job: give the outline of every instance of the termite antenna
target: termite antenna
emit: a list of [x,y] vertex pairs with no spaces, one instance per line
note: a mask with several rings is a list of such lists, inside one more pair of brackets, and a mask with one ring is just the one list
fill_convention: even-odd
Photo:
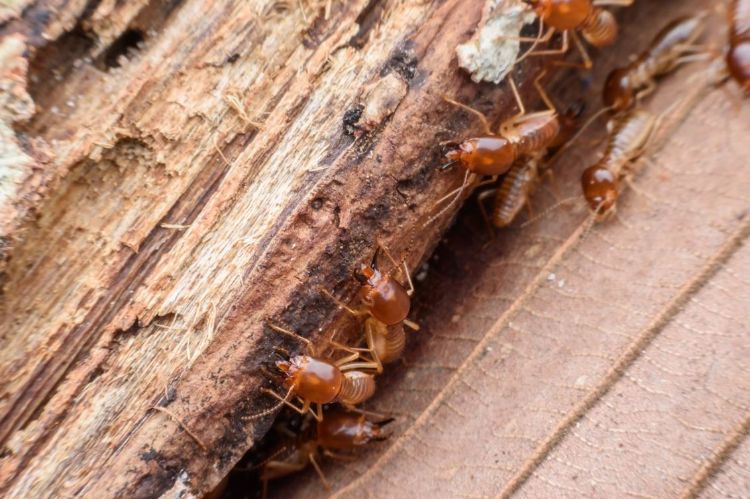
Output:
[[298,340],[304,343],[309,347],[312,347],[312,342],[308,339],[303,337],[297,333],[293,331],[286,329],[276,325],[269,321],[266,321],[266,325],[271,329],[279,333],[289,336]]
[[580,198],[580,196],[571,196],[560,201],[554,204],[539,214],[533,217],[521,224],[520,228],[522,229],[527,226],[532,224],[541,219],[545,217],[558,208],[563,205],[571,202],[576,200]]
[[162,413],[166,415],[171,419],[190,437],[194,440],[199,447],[205,451],[209,450],[206,444],[191,429],[176,415],[170,411],[166,408],[161,406],[152,406],[151,409]]
[[[290,399],[293,392],[293,388],[290,388],[285,396],[281,401],[275,404],[271,407],[258,413],[249,416],[241,417],[242,421],[250,421],[262,418],[275,412],[279,409]],[[266,389],[260,390],[265,393]]]
[[[542,17],[538,17],[539,23],[539,28],[537,36],[534,40],[530,46],[523,55],[516,59],[512,66],[515,66],[524,60],[532,54],[544,37],[544,22]],[[533,8],[530,2],[524,2],[528,5]]]
[[464,191],[470,182],[471,171],[467,170],[465,174],[464,180],[460,188],[458,188],[455,197],[444,207],[436,214],[428,219],[424,226],[431,225],[434,221],[442,216],[454,205],[459,202],[462,195]]
[[565,151],[581,136],[586,129],[604,114],[614,109],[613,105],[601,109],[592,115],[568,141],[560,147],[558,151],[549,159],[548,164],[554,164],[562,154]]
[[595,213],[590,213],[588,217],[583,226],[582,232],[578,240],[579,245],[586,239],[591,232],[595,225],[597,221],[597,217]]
[[438,168],[439,171],[443,171],[447,170],[457,163],[459,161],[454,159],[442,165]]

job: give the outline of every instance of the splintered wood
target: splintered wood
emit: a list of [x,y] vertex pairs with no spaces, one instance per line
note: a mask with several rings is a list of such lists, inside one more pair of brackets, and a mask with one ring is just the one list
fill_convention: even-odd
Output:
[[[319,291],[324,287],[348,302],[357,288],[350,271],[369,259],[378,240],[413,266],[432,250],[449,219],[425,227],[434,200],[453,187],[457,176],[439,173],[440,143],[477,129],[456,119],[440,96],[460,94],[473,105],[478,92],[456,69],[454,50],[481,17],[481,6],[462,2],[398,2],[375,6],[365,1],[333,2],[234,1],[215,4],[192,0],[173,2],[20,2],[0,10],[2,180],[0,241],[3,329],[0,338],[0,447],[0,493],[12,497],[83,495],[152,496],[210,491],[271,424],[273,400],[259,391],[265,380],[259,369],[277,346],[293,344],[263,330],[263,321],[272,317],[316,341],[345,315]],[[513,113],[503,89],[491,90],[493,120]]]
[[[382,245],[414,272],[417,288],[409,319],[415,319],[402,363],[389,363],[365,409],[386,415],[390,439],[372,444],[351,462],[329,461],[271,488],[280,497],[328,496],[315,471],[323,473],[338,497],[740,496],[750,488],[748,433],[750,425],[750,308],[750,236],[749,109],[735,83],[715,86],[719,75],[700,59],[662,80],[645,107],[660,118],[656,137],[630,171],[612,219],[596,224],[580,192],[580,173],[595,162],[607,131],[594,125],[562,154],[532,199],[532,211],[489,240],[473,200],[445,236],[457,205],[436,219],[436,202],[462,184],[463,170],[439,171],[446,145],[483,133],[479,121],[446,102],[445,97],[481,110],[496,125],[518,112],[507,85],[475,84],[457,64],[476,65],[475,79],[501,80],[528,46],[516,39],[533,14],[519,0],[389,2],[273,1],[69,2],[19,0],[0,8],[0,320],[0,493],[5,497],[197,497],[215,489],[245,453],[265,435],[281,402],[271,397],[262,371],[277,347],[300,352],[300,342],[270,330],[271,320],[312,340],[317,350],[361,336],[363,329],[333,299],[352,304],[360,283],[351,276]],[[645,2],[621,11],[620,45],[595,53],[593,72],[560,71],[548,89],[561,112],[583,99],[590,115],[601,108],[601,86],[610,68],[625,65],[670,19],[706,6],[695,1]],[[541,58],[528,56],[514,74],[530,110],[539,109],[532,84]],[[726,2],[715,0],[708,12],[710,41],[725,41]],[[479,55],[488,45],[499,49],[487,67]],[[382,351],[401,356],[404,335]],[[494,15],[515,8],[513,20]],[[387,332],[365,329],[381,342]],[[427,265],[419,265],[445,239]],[[370,305],[368,320],[382,319]]]

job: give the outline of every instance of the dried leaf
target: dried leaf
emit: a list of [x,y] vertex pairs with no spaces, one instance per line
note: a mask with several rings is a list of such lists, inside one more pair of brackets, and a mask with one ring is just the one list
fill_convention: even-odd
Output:
[[[468,210],[431,266],[434,271],[421,288],[422,337],[415,338],[407,362],[382,383],[373,409],[398,415],[397,434],[383,447],[371,450],[351,464],[330,463],[323,469],[336,485],[335,497],[507,497],[517,492],[520,497],[604,497],[743,496],[750,486],[748,431],[750,424],[750,306],[750,197],[750,174],[747,170],[750,111],[731,82],[719,90],[702,86],[697,66],[666,81],[648,107],[659,113],[681,98],[687,99],[663,125],[660,144],[650,149],[642,171],[622,198],[617,218],[587,230],[588,219],[581,199],[571,208],[560,208],[521,229],[506,232],[485,246],[481,240],[482,226],[467,217],[477,214]],[[565,156],[547,190],[576,196],[578,175],[595,153],[588,136]],[[622,36],[647,40],[678,9],[644,5]],[[280,494],[315,498],[325,493],[311,473],[298,481],[275,489]],[[555,203],[552,196],[541,188],[534,205]]]

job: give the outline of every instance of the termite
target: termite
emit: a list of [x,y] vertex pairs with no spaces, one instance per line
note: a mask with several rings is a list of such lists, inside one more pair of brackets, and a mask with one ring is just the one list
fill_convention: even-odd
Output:
[[[336,348],[349,352],[351,355],[335,361],[319,356],[312,342],[296,333],[273,324],[266,323],[272,330],[292,337],[304,343],[308,354],[292,356],[282,351],[287,357],[274,363],[282,375],[282,384],[288,391],[284,397],[269,389],[263,389],[264,392],[274,397],[297,412],[304,415],[309,411],[317,421],[323,420],[322,405],[335,402],[352,407],[370,398],[375,393],[375,381],[372,375],[361,370],[375,369],[376,365],[372,362],[357,362],[360,356],[358,351],[331,341]],[[298,407],[289,399],[295,395],[302,403],[302,407]],[[318,410],[312,411],[311,404],[316,404]]]
[[637,101],[654,90],[655,86],[655,79],[672,71],[685,61],[690,59],[689,55],[694,53],[700,48],[695,44],[705,29],[706,12],[698,15],[687,16],[676,19],[664,27],[651,42],[648,48],[627,66],[613,70],[608,76],[603,89],[603,101],[608,110],[619,112],[631,108]]
[[[481,192],[478,197],[479,206],[484,218],[498,228],[508,227],[524,207],[528,205],[529,197],[536,187],[539,181],[539,174],[541,155],[537,155],[527,160],[514,165],[504,177],[498,188]],[[489,217],[484,206],[484,201],[490,197],[494,198],[492,213]]]
[[[355,316],[368,315],[364,325],[367,348],[352,348],[358,352],[367,352],[371,357],[378,374],[383,371],[383,364],[394,361],[401,357],[406,341],[403,324],[414,330],[420,330],[419,325],[408,319],[414,287],[405,260],[400,266],[385,246],[379,244],[369,264],[364,264],[353,274],[361,284],[358,296],[364,308],[356,309],[349,307],[326,290],[322,290],[340,306]],[[378,259],[381,250],[386,254],[393,266],[390,273],[384,274],[379,270]],[[397,281],[392,273],[404,271],[408,285],[408,289]]]
[[750,92],[750,0],[733,0],[730,5],[729,14],[729,50],[727,54],[727,65],[730,73],[735,80],[739,83],[744,92]]
[[581,182],[584,196],[591,209],[598,217],[603,218],[614,212],[615,207],[619,194],[619,182],[626,174],[627,166],[642,154],[650,139],[656,127],[656,120],[652,114],[644,110],[637,109],[629,113],[614,118],[608,125],[609,137],[607,146],[600,160],[595,164],[589,167],[582,173]]
[[486,135],[467,139],[460,143],[457,149],[447,152],[446,157],[449,161],[439,168],[445,170],[456,163],[466,171],[463,184],[457,189],[449,193],[438,201],[438,204],[453,196],[453,200],[439,212],[428,220],[428,224],[440,216],[459,200],[467,186],[476,182],[479,177],[491,177],[490,183],[500,175],[505,174],[520,157],[533,155],[553,144],[560,130],[560,121],[554,105],[540,84],[543,73],[535,79],[534,84],[541,97],[549,109],[531,113],[527,113],[514,80],[510,78],[510,86],[519,109],[518,113],[502,123],[497,134],[493,134],[486,116],[478,110],[448,98],[443,98],[448,102],[475,115],[480,120]]
[[338,409],[325,410],[324,419],[316,425],[315,435],[304,435],[283,444],[272,453],[272,458],[261,465],[261,480],[263,484],[263,497],[267,497],[267,481],[288,475],[306,468],[308,464],[312,465],[326,489],[330,490],[331,486],[325,477],[318,462],[321,454],[336,459],[344,459],[349,458],[335,453],[330,449],[343,450],[351,450],[368,444],[374,441],[382,441],[388,437],[383,432],[383,427],[393,421],[393,417],[379,421],[368,420],[364,414],[345,411]]
[[[364,264],[354,273],[354,277],[361,283],[358,296],[364,308],[358,309],[352,308],[343,303],[326,290],[322,291],[331,298],[340,306],[355,316],[367,315],[388,326],[402,323],[418,331],[419,326],[407,318],[411,305],[411,296],[415,290],[405,260],[400,265],[385,246],[379,244],[369,264]],[[389,273],[384,273],[379,270],[378,259],[381,249],[394,265]],[[408,285],[408,289],[401,284],[392,274],[401,272],[403,269]]]
[[[561,126],[557,135],[547,148],[541,149],[524,161],[517,161],[503,178],[498,188],[481,192],[478,197],[480,209],[486,221],[490,222],[497,228],[507,227],[513,222],[524,206],[529,207],[529,198],[536,188],[540,180],[541,172],[546,164],[548,149],[559,148],[571,137],[574,132],[577,120],[583,110],[582,106],[573,106],[561,116],[559,121]],[[488,216],[484,206],[484,200],[490,197],[494,197],[492,215]]]
[[[600,48],[610,45],[615,42],[618,34],[618,24],[612,13],[601,7],[606,6],[630,6],[634,0],[523,0],[535,10],[540,20],[540,36],[532,39],[522,38],[521,41],[533,41],[532,47],[522,58],[528,56],[562,54],[567,52],[569,47],[569,36],[572,38],[583,58],[583,63],[586,68],[592,67],[591,59],[577,36],[576,31],[580,31],[584,38],[592,45]],[[556,31],[562,32],[562,45],[559,49],[534,51],[536,44],[548,42]],[[550,26],[547,32],[542,35],[544,25]]]

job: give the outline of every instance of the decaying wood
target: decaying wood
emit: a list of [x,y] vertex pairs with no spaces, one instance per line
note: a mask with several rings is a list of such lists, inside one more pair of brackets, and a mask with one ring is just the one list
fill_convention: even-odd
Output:
[[[438,175],[439,143],[478,130],[475,121],[447,119],[457,114],[441,100],[445,93],[471,103],[480,90],[456,69],[454,48],[468,37],[482,14],[477,2],[332,2],[329,18],[323,2],[245,1],[210,3],[194,0],[151,2],[20,0],[0,14],[3,96],[0,130],[4,157],[15,174],[2,198],[2,309],[0,423],[0,493],[8,497],[176,495],[209,491],[267,427],[269,420],[248,418],[272,405],[257,389],[264,381],[257,368],[283,340],[264,329],[263,320],[274,317],[306,335],[331,334],[325,327],[342,314],[319,292],[322,285],[347,300],[354,290],[350,269],[370,256],[378,239],[414,267],[435,244],[447,221],[425,227],[435,200],[460,180],[460,172]],[[507,115],[513,111],[503,90],[487,88],[477,106]]]
[[[340,497],[745,497],[750,487],[750,375],[746,360],[750,354],[750,244],[750,175],[745,162],[749,152],[750,108],[731,81],[721,88],[700,87],[704,64],[697,63],[664,80],[646,107],[658,113],[680,99],[689,98],[687,107],[674,109],[682,119],[661,124],[664,136],[651,147],[640,172],[622,198],[617,217],[586,232],[588,220],[584,201],[562,207],[524,227],[520,222],[488,244],[476,209],[469,206],[430,263],[431,272],[418,290],[417,318],[424,325],[419,337],[412,337],[405,361],[386,376],[370,409],[397,416],[392,439],[366,451],[353,463],[329,462],[323,469]],[[697,2],[646,2],[624,13],[622,38],[629,41],[597,57],[592,80],[595,89],[609,70],[652,37],[666,21],[706,5]],[[596,157],[604,132],[595,128],[555,166],[555,176],[533,199],[537,215],[561,198],[580,194],[579,175]],[[328,497],[313,472],[292,483],[275,483],[277,497]],[[711,41],[721,41],[723,17],[711,18]],[[590,110],[600,105],[598,92],[586,100]],[[578,85],[573,77],[559,87],[568,91]]]

